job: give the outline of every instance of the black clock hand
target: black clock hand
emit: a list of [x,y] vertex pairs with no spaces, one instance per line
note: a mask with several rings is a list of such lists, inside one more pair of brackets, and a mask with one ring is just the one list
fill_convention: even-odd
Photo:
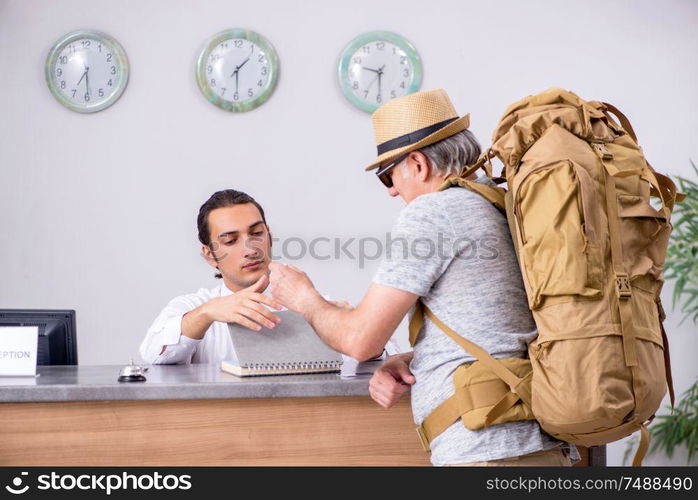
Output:
[[87,75],[87,71],[85,71],[82,75],[78,82],[76,83],[76,87],[79,86],[79,85],[83,78]]
[[232,77],[248,62],[251,57],[252,51],[253,53],[253,47],[250,53],[250,57],[249,55],[248,58],[239,65],[235,66],[236,69],[235,70],[231,76]]
[[366,67],[363,67],[362,65],[362,69],[368,70],[373,72],[377,73],[380,71],[378,70]]
[[86,92],[89,96],[90,93],[89,86],[89,76],[88,71],[89,73],[89,67],[86,67],[85,75],[86,83]]
[[249,56],[248,57],[243,63],[236,67],[237,70],[241,69],[249,60],[250,59],[254,48],[252,48],[252,49]]
[[381,94],[381,82],[384,66],[385,68],[385,64],[379,68],[378,73],[378,85],[379,89],[378,90],[378,94]]
[[238,74],[239,68],[237,65],[236,68],[234,72],[230,75],[231,79],[233,77],[235,77],[236,91],[237,93],[238,91]]

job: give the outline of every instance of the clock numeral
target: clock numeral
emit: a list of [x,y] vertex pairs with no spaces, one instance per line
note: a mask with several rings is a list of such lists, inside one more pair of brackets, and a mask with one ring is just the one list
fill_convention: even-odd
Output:
[[207,71],[209,74],[212,73],[212,69],[213,69],[211,65],[208,65],[207,70]]
[[75,53],[75,48],[72,44],[71,46],[70,44],[69,49],[71,52],[72,53],[70,54]]
[[85,48],[89,48],[91,44],[90,40],[82,40],[81,43],[82,47]]
[[215,54],[211,56],[211,61],[215,63],[220,57],[220,55],[216,54]]
[[101,51],[102,45],[100,44],[98,44],[98,49],[101,54]]
[[382,101],[382,97],[380,93],[379,92],[376,96],[376,101],[377,103],[381,103]]
[[59,59],[59,63],[62,64],[66,64],[67,62],[67,56],[60,56]]
[[249,88],[248,91],[248,97],[253,97],[254,93],[252,88]]
[[61,68],[57,68],[56,73],[58,77],[62,76],[62,70]]
[[243,46],[243,40],[234,40],[234,44],[236,48],[242,48]]
[[90,101],[90,97],[89,93],[85,93],[84,98],[85,101],[88,102]]
[[257,85],[260,87],[264,86],[263,85],[263,84],[262,80],[259,80]]
[[376,43],[376,47],[377,49],[382,51],[383,50],[385,46],[385,42],[381,41],[377,42]]
[[409,68],[408,70],[407,68],[403,70],[403,75],[404,77],[408,77],[409,75]]
[[264,59],[264,55],[262,54],[261,53],[258,57],[258,61],[259,63],[263,63],[265,62]]
[[111,62],[112,60],[112,54],[110,53],[108,53],[106,58],[107,62]]
[[112,81],[110,78],[107,83],[108,86],[112,86]]
[[354,57],[353,59],[353,63],[357,64],[361,64],[362,59],[360,58],[362,57]]
[[261,69],[261,74],[263,75],[267,75],[267,66],[263,66]]
[[364,98],[366,99],[368,95],[369,91],[368,90],[364,90]]
[[238,91],[237,93],[236,91],[233,95],[233,97],[234,101],[238,101],[239,97]]
[[116,68],[115,66],[111,66],[111,74],[114,75],[116,74]]
[[407,57],[405,56],[401,56],[400,59],[400,64],[407,64]]
[[215,87],[216,85],[216,81],[215,79],[211,79],[210,81],[210,85],[211,87]]
[[358,81],[354,81],[352,87],[355,91],[356,90],[359,88],[359,83]]
[[104,95],[104,92],[102,88],[99,88],[98,92],[98,96],[101,97],[105,96]]
[[66,88],[66,84],[65,81],[61,81],[60,85],[61,89],[65,89]]
[[72,97],[74,98],[76,93],[76,89],[72,89]]
[[405,87],[405,82],[403,82],[405,81],[401,82],[400,87],[404,89]]
[[366,45],[362,47],[363,52],[367,54],[370,53],[370,46]]
[[222,42],[220,45],[220,47],[227,49],[228,47],[228,42]]
[[395,90],[391,90],[391,98],[395,98],[397,97],[396,92]]
[[221,95],[222,97],[225,93],[227,89],[225,88],[221,88],[222,92],[221,91]]
[[392,50],[393,55],[395,55],[399,52],[397,52],[397,47],[393,47]]

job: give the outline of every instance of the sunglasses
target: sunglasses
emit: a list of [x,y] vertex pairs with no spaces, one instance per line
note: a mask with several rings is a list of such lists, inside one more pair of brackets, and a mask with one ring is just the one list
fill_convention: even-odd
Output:
[[396,166],[404,160],[410,154],[408,153],[401,156],[384,166],[379,168],[376,173],[378,179],[382,182],[385,187],[389,188],[393,187],[393,183],[391,178],[390,171]]

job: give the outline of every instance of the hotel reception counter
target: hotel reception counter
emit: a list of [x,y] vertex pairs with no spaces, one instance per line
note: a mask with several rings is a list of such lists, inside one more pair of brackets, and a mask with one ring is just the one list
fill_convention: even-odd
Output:
[[[334,465],[430,465],[429,456],[421,448],[412,419],[409,398],[404,396],[394,408],[384,410],[371,399],[368,392],[369,374],[344,379],[337,374],[322,374],[241,378],[222,372],[217,365],[151,365],[145,382],[117,382],[121,366],[39,366],[37,378],[0,378],[0,410],[3,422],[0,428],[0,466],[77,466]],[[581,466],[588,463],[588,450],[580,449],[583,458]]]

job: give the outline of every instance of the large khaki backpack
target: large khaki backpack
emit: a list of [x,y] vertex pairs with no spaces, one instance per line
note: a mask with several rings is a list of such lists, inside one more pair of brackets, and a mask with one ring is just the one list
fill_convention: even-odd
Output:
[[[502,422],[535,418],[546,432],[559,439],[584,446],[606,444],[642,430],[641,442],[633,465],[639,465],[649,443],[645,424],[653,418],[669,386],[672,407],[674,403],[667,338],[662,325],[664,315],[659,297],[674,203],[683,199],[671,179],[654,171],[645,159],[629,121],[615,107],[598,101],[587,102],[570,92],[555,88],[515,103],[507,109],[493,134],[493,145],[473,166],[464,169],[458,178],[447,180],[442,189],[458,184],[483,195],[506,213],[532,314],[538,328],[538,338],[529,346],[529,360],[497,360],[449,328],[420,302],[409,326],[413,345],[426,316],[479,361],[459,367],[454,376],[455,393],[426,418],[417,431],[426,449],[433,438],[460,417],[468,428],[477,429]],[[497,182],[507,181],[508,191],[464,180],[481,166],[492,177],[490,158],[499,157],[505,167]]]

